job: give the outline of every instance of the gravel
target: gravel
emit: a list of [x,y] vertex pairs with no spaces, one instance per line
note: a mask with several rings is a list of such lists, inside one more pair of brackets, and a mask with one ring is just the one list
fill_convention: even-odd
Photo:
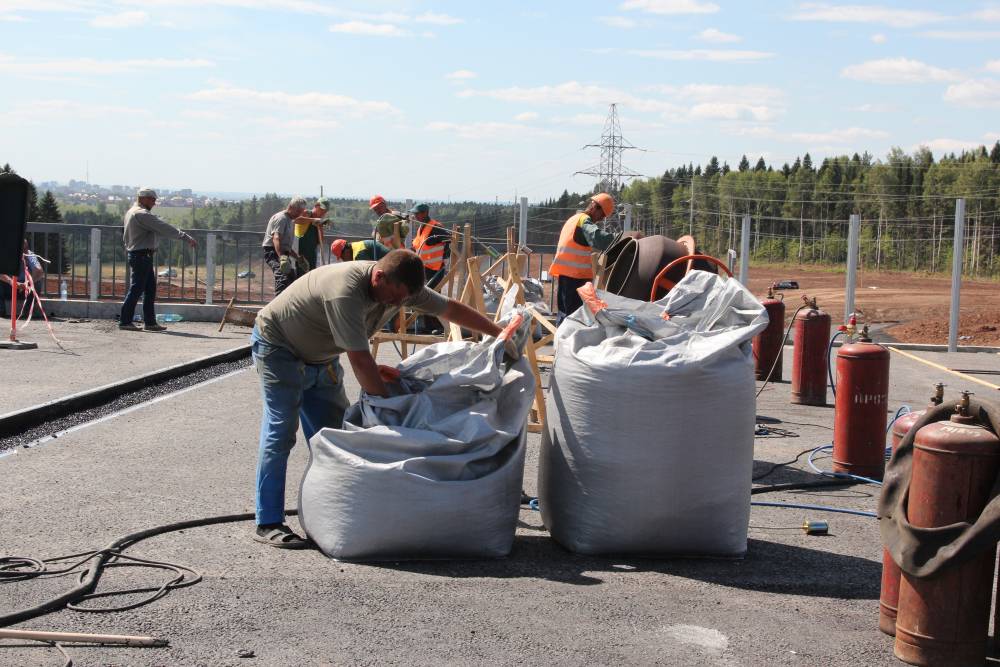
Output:
[[106,416],[133,406],[162,396],[252,365],[252,358],[247,358],[218,363],[181,376],[153,383],[140,389],[125,393],[106,403],[75,412],[56,418],[12,436],[0,438],[0,452],[22,447],[47,436],[52,436],[65,430]]

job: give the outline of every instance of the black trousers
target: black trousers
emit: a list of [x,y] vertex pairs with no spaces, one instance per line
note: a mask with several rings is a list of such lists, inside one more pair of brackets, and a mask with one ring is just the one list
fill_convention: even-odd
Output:
[[148,325],[156,325],[155,302],[157,285],[154,267],[153,250],[139,250],[127,252],[127,259],[130,270],[130,285],[120,312],[119,324],[129,324],[133,320],[137,303],[141,296],[143,303],[143,315],[144,323]]
[[273,248],[264,247],[263,257],[265,261],[272,270],[274,275],[275,297],[279,294],[299,277],[297,271],[294,267],[294,261],[291,273],[285,274],[280,271],[280,257]]
[[583,305],[582,299],[577,292],[578,288],[591,281],[591,279],[583,279],[564,276],[557,277],[557,305],[558,311],[557,326],[567,316]]

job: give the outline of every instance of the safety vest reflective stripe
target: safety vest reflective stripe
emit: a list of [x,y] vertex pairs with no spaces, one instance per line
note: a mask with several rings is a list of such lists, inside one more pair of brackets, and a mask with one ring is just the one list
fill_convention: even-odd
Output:
[[439,225],[436,221],[431,220],[421,226],[419,231],[412,243],[413,249],[418,253],[426,268],[434,271],[439,270],[443,267],[444,253],[445,245],[440,243],[436,244],[428,243],[427,240],[431,234]]
[[575,239],[576,230],[590,217],[581,212],[568,219],[562,228],[557,246],[556,255],[550,267],[549,274],[555,276],[563,276],[584,279],[593,279],[593,273],[590,247],[577,243]]
[[357,241],[351,243],[352,253],[354,259],[357,259],[360,253],[364,252],[367,248],[366,247],[366,241]]

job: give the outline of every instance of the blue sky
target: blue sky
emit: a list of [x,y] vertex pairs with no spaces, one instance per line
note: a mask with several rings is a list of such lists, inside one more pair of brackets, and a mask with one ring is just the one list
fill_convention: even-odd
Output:
[[727,2],[723,0],[619,0],[612,2],[515,2],[252,0],[0,0],[0,158],[34,181],[83,179],[88,162],[91,182],[220,191],[316,194],[322,183],[327,194],[440,200],[540,198],[592,187],[593,178],[572,174],[598,162],[598,151],[581,147],[599,140],[608,104],[618,102],[625,137],[648,152],[626,152],[626,166],[649,176],[685,162],[705,163],[712,154],[735,165],[743,153],[779,164],[807,151],[822,155],[929,146],[935,154],[1000,140],[1000,3],[896,2],[873,5],[806,2]]

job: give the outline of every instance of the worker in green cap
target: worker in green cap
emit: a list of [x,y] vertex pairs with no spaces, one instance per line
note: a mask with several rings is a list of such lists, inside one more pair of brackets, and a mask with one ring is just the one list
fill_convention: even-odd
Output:
[[307,215],[301,216],[295,220],[295,235],[298,242],[298,249],[299,257],[307,264],[299,267],[298,274],[302,275],[322,262],[317,250],[325,245],[323,234],[323,226],[329,222],[327,216],[332,207],[330,200],[326,197],[320,197],[314,204],[312,211]]

